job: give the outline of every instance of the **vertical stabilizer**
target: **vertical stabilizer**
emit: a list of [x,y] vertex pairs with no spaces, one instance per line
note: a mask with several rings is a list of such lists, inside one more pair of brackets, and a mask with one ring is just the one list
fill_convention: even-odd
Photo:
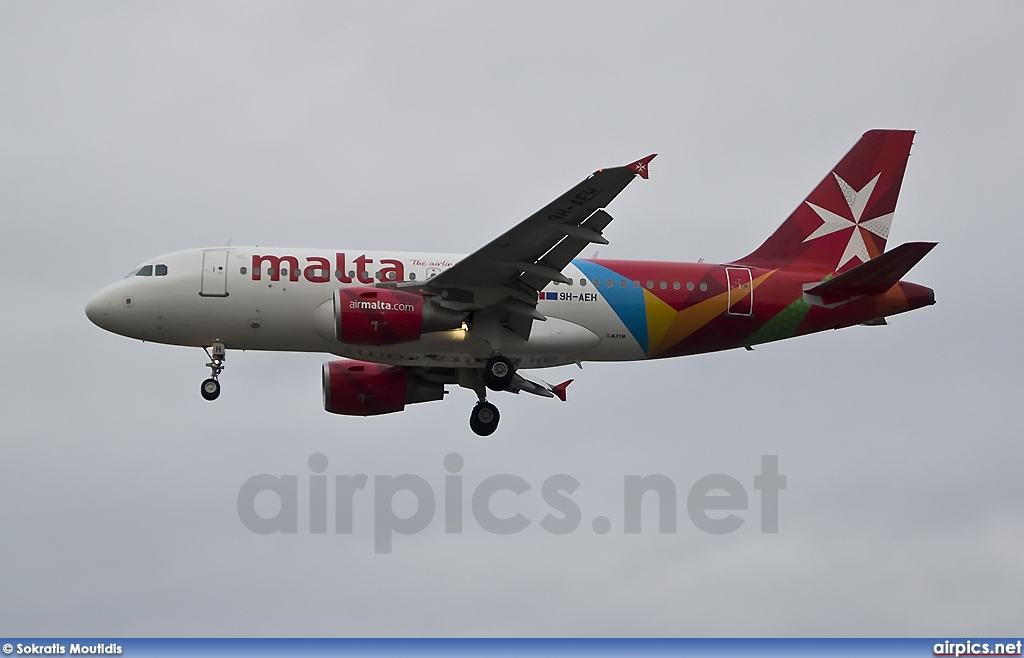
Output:
[[769,268],[801,268],[822,273],[843,272],[868,261],[884,252],[915,131],[891,130],[871,130],[864,135],[778,229],[754,252],[736,262],[744,265]]

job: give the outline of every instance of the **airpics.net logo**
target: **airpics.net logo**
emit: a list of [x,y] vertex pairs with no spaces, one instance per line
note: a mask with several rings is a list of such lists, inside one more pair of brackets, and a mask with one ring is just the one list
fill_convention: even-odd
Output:
[[[262,474],[252,476],[241,485],[237,497],[237,515],[244,526],[255,534],[299,533],[300,487],[308,505],[308,533],[328,534],[328,500],[334,500],[333,533],[353,534],[356,511],[371,506],[375,553],[392,553],[395,535],[412,535],[426,530],[434,520],[440,502],[445,534],[462,534],[466,519],[465,500],[470,502],[469,516],[478,527],[494,535],[510,535],[523,532],[536,522],[543,531],[555,535],[571,534],[581,527],[584,516],[579,503],[571,497],[582,486],[579,480],[568,474],[548,475],[539,486],[540,497],[547,509],[543,516],[535,513],[533,520],[523,512],[537,503],[524,497],[538,489],[525,478],[507,472],[468,480],[463,473],[465,461],[457,452],[443,458],[443,484],[440,497],[428,480],[417,474],[373,475],[372,496],[366,489],[372,478],[366,474],[326,474],[329,463],[327,456],[316,452],[308,458],[309,473],[302,476]],[[715,535],[731,534],[745,523],[750,504],[748,493],[741,479],[719,473],[698,478],[685,493],[686,516],[698,531]],[[660,474],[627,474],[622,477],[622,532],[635,535],[652,527],[643,525],[642,505],[645,499],[656,499],[658,533],[677,532],[677,485],[670,477]],[[761,455],[760,473],[748,478],[760,501],[760,533],[777,533],[779,526],[779,493],[786,488],[786,476],[778,473],[778,455]],[[598,515],[591,518],[590,527],[598,535],[608,534],[614,526],[609,516]]]

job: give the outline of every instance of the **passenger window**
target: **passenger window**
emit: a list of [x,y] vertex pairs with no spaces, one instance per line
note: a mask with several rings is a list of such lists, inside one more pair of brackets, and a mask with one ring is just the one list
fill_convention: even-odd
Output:
[[593,281],[594,286],[596,287],[600,287],[600,280],[596,278]]
[[414,272],[410,272],[409,275],[409,280],[412,281],[416,280],[416,275]]
[[633,280],[633,287],[636,288],[640,288],[641,286],[641,284],[639,280]]
[[581,287],[585,287],[587,285],[587,281],[585,278],[581,278],[580,280],[579,278],[579,284]]
[[148,265],[141,268],[136,274],[136,276],[152,276],[153,265]]
[[654,288],[654,284],[653,280],[648,280],[646,283],[647,290],[648,289],[652,289]]
[[659,285],[660,289],[664,290],[667,289],[667,282],[663,280],[664,281],[661,281]]
[[701,282],[699,287],[702,292],[707,291],[708,286],[707,285],[705,282]]
[[627,281],[623,279],[621,280],[620,281],[620,287],[622,288],[626,288],[627,286]]
[[680,291],[681,286],[679,281],[675,281],[674,283],[673,281],[673,289],[678,291],[679,289]]
[[694,287],[694,284],[691,282],[687,282],[686,287],[688,291],[693,291]]
[[243,265],[240,269],[240,274],[245,275],[247,272],[247,268],[244,266]]
[[609,279],[606,282],[607,287],[611,288],[615,285],[614,284],[613,280]]
[[166,276],[168,271],[166,264],[159,264],[155,266],[155,276]]

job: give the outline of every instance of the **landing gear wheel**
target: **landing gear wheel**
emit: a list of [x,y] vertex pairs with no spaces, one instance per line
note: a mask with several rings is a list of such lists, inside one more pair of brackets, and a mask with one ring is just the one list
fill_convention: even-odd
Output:
[[510,385],[515,372],[515,368],[509,359],[500,355],[495,355],[488,360],[483,371],[483,377],[485,385],[492,390],[497,391],[506,390]]
[[214,343],[210,348],[203,348],[211,361],[205,365],[211,369],[211,377],[203,381],[201,387],[201,394],[204,399],[208,401],[216,400],[219,397],[221,388],[218,379],[219,375],[224,371],[224,362],[226,358],[226,349],[224,344],[220,343]]
[[216,400],[219,397],[221,389],[220,385],[217,379],[209,378],[204,380],[201,386],[201,394],[204,399],[210,401]]
[[476,405],[472,411],[470,419],[470,427],[478,436],[490,436],[497,428],[500,416],[499,412],[496,406],[485,401],[481,401]]

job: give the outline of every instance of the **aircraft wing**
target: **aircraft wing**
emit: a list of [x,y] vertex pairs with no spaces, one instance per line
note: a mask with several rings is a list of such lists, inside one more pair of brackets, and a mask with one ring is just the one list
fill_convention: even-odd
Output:
[[503,315],[501,322],[527,339],[533,321],[546,319],[536,310],[539,291],[552,281],[569,282],[560,272],[591,243],[608,244],[601,232],[613,218],[603,210],[636,176],[648,178],[648,165],[656,153],[625,166],[599,170],[541,209],[489,243],[425,282],[406,284],[401,287],[419,289],[428,294],[437,295],[443,305],[466,310],[494,309]]

